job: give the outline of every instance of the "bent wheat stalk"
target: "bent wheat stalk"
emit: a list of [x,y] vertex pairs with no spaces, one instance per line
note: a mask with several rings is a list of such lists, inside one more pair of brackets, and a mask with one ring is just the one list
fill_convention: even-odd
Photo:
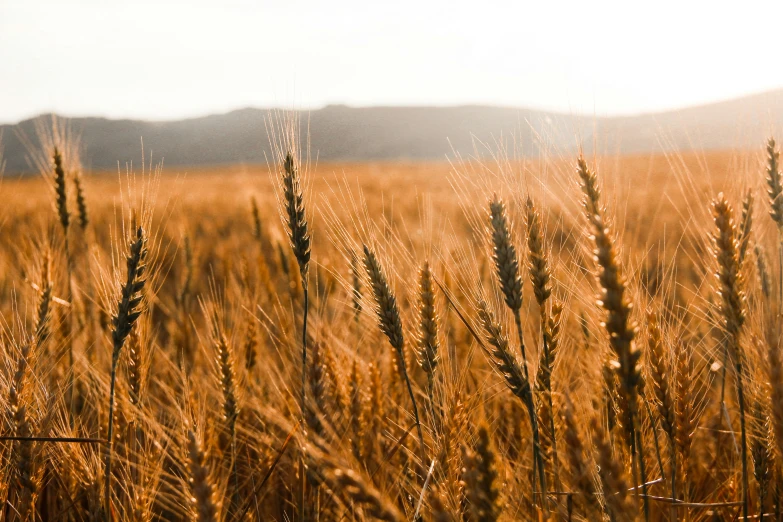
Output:
[[[513,243],[509,224],[506,216],[504,203],[495,195],[489,203],[490,238],[497,278],[507,306],[513,313],[515,321],[522,360],[523,375],[528,387],[530,386],[529,373],[520,312],[523,300],[522,291],[522,280],[519,269],[519,262],[516,249]],[[526,400],[534,439],[534,476],[536,472],[535,467],[541,466],[538,472],[542,498],[542,505],[546,506],[546,475],[543,466],[543,459],[541,454],[539,429],[536,417],[536,409],[534,399],[531,392]]]
[[[489,306],[484,300],[479,300],[477,307],[479,319],[484,332],[486,341],[491,347],[486,350],[492,364],[503,377],[512,393],[520,399],[527,408],[533,436],[533,455],[534,471],[533,484],[535,484],[537,470],[542,495],[545,499],[546,489],[545,473],[540,441],[540,435],[535,407],[532,398],[531,386],[528,377],[510,349],[508,339]],[[546,504],[544,499],[542,506]]]
[[376,312],[381,330],[387,337],[392,347],[396,350],[399,362],[399,366],[405,380],[408,392],[411,400],[420,443],[420,451],[423,458],[422,463],[426,462],[426,450],[417,405],[406,366],[404,351],[404,336],[401,318],[396,298],[389,284],[386,276],[375,253],[366,245],[364,245],[364,265],[369,278],[372,291],[376,304]]

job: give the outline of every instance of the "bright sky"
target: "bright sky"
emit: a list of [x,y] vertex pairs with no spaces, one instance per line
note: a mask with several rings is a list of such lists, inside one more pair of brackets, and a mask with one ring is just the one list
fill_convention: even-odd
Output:
[[206,1],[147,0],[118,2],[113,0],[0,0],[0,122],[13,122],[48,110],[73,115],[168,119],[222,112],[245,106],[319,107],[333,102],[354,105],[445,105],[473,103],[533,107],[591,114],[635,113],[690,105],[783,87],[781,60],[783,2],[618,1],[478,0],[236,0]]

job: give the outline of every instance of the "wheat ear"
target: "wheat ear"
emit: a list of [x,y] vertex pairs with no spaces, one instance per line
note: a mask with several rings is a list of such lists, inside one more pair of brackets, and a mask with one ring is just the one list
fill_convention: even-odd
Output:
[[598,269],[597,278],[602,291],[598,301],[606,312],[605,328],[609,336],[609,341],[616,360],[616,370],[622,390],[621,403],[626,405],[623,423],[627,425],[630,432],[630,442],[632,457],[639,466],[643,488],[645,519],[649,519],[649,505],[647,500],[644,461],[642,451],[640,421],[638,413],[638,398],[641,375],[639,364],[641,352],[635,345],[636,327],[631,317],[632,305],[626,291],[626,284],[615,248],[613,235],[605,221],[604,212],[600,202],[600,192],[597,176],[588,168],[584,158],[580,157],[577,164],[577,171],[584,195],[583,204],[595,246],[594,255],[595,264]]
[[191,486],[192,495],[190,501],[195,510],[195,519],[199,522],[217,522],[218,518],[219,506],[215,497],[213,487],[210,481],[209,472],[205,462],[206,458],[200,442],[193,431],[188,431],[188,460],[190,475],[189,482]]
[[742,267],[750,242],[752,229],[754,200],[753,192],[748,189],[742,203],[742,209],[738,232],[739,236],[738,241],[738,264]]
[[427,391],[434,420],[436,416],[436,408],[434,396],[435,372],[439,362],[439,321],[436,306],[432,274],[428,262],[425,262],[420,271],[419,284],[419,311],[418,361],[427,376]]
[[547,309],[547,303],[551,294],[550,270],[548,256],[544,246],[544,240],[540,215],[532,199],[528,197],[526,201],[525,210],[527,234],[529,274],[535,296],[540,312],[540,325],[542,336],[542,350],[539,358],[540,362],[535,386],[544,398],[543,403],[538,405],[540,410],[548,414],[549,423],[543,423],[543,429],[549,432],[547,437],[542,437],[542,442],[548,441],[552,449],[552,460],[555,488],[560,490],[555,425],[555,416],[551,380],[556,347],[552,345],[557,336],[557,331],[560,327],[560,315],[563,306],[557,305],[550,315]]
[[624,467],[620,464],[614,456],[612,447],[605,430],[598,417],[593,417],[590,423],[596,454],[596,461],[598,468],[598,473],[603,490],[605,506],[612,520],[626,522],[635,521],[635,508],[628,497],[629,483]]
[[[740,336],[745,320],[745,295],[743,289],[743,277],[740,271],[739,251],[740,243],[731,205],[726,200],[722,192],[712,204],[712,211],[717,231],[713,237],[715,245],[714,252],[718,267],[716,275],[719,282],[719,292],[721,299],[720,311],[723,318],[723,326],[726,336],[724,362],[728,362],[729,354],[733,356],[736,372],[738,400],[740,411],[743,505],[743,516],[747,519],[749,510],[748,457],[745,411],[745,395],[743,358]],[[722,389],[722,404],[726,374],[724,365]]]
[[676,367],[674,372],[676,397],[675,404],[674,444],[679,452],[682,471],[681,475],[682,491],[687,501],[688,487],[688,471],[693,440],[698,424],[697,411],[696,413],[697,399],[694,388],[694,379],[692,358],[687,346],[679,344],[676,355]]
[[670,368],[665,351],[663,337],[657,315],[652,311],[648,311],[647,315],[648,321],[648,358],[649,368],[652,378],[654,400],[657,407],[662,428],[668,439],[671,457],[671,492],[672,498],[676,498],[676,462],[675,431],[675,408],[670,379]]
[[[34,519],[35,502],[38,492],[39,481],[36,475],[36,465],[34,453],[33,442],[29,440],[15,440],[13,444],[13,461],[16,468],[17,479],[15,483],[19,491],[15,508],[18,512],[21,520]],[[11,429],[14,436],[24,439],[33,436],[33,425],[27,414],[27,405],[24,400],[26,379],[34,355],[32,343],[22,344],[10,385],[8,397],[8,404]]]
[[[490,240],[492,249],[492,255],[497,278],[506,304],[513,314],[516,326],[519,346],[522,357],[522,364],[525,381],[530,383],[528,365],[521,318],[521,308],[523,301],[522,288],[523,284],[520,272],[517,252],[512,240],[512,233],[506,214],[506,208],[504,202],[494,194],[489,203]],[[539,445],[535,443],[534,450],[538,456],[534,458],[534,468],[540,464],[543,468],[543,459],[540,453],[541,449]],[[542,497],[546,495],[545,472],[542,468],[539,473]],[[531,417],[535,417],[535,407],[534,398],[532,394],[528,399]],[[534,438],[539,441],[538,422],[531,418],[531,425],[534,432]]]
[[766,145],[767,159],[766,181],[768,186],[768,194],[770,206],[770,215],[773,220],[779,229],[783,229],[783,182],[779,166],[779,152],[774,138],[769,138]]
[[504,203],[495,195],[489,203],[489,218],[493,260],[495,265],[497,278],[506,304],[513,313],[517,326],[521,351],[526,376],[528,372],[527,360],[522,330],[520,310],[523,302],[522,289],[523,284],[520,274],[518,256],[512,238],[510,227],[508,222]]
[[750,436],[751,440],[750,451],[753,461],[753,473],[758,489],[758,512],[763,521],[764,507],[772,477],[772,468],[774,464],[773,455],[770,444],[771,427],[767,409],[763,403],[761,397],[757,396],[753,402],[751,408]]
[[531,385],[522,365],[510,350],[508,339],[501,326],[485,301],[479,300],[477,308],[480,323],[484,331],[486,341],[491,346],[488,355],[493,366],[503,377],[507,385],[514,395],[518,397],[527,408],[533,436],[533,450],[534,474],[538,470],[538,478],[542,496],[546,495],[546,483],[544,465],[541,450],[540,435],[535,407],[532,398]]
[[53,296],[53,283],[51,279],[51,259],[48,252],[44,252],[42,266],[42,272],[39,301],[37,309],[37,313],[34,338],[36,346],[41,347],[50,334],[51,307]]
[[767,159],[766,180],[768,188],[768,196],[770,208],[769,213],[778,230],[778,262],[779,264],[778,313],[781,313],[781,307],[783,307],[783,181],[779,166],[779,152],[774,138],[769,138],[766,145]]
[[299,269],[304,297],[303,304],[302,354],[301,406],[303,418],[306,413],[306,403],[307,344],[308,292],[308,278],[311,253],[311,239],[305,212],[304,198],[301,186],[300,173],[291,153],[287,153],[283,167],[283,199],[287,221],[288,233],[289,240]]
[[147,237],[142,227],[138,227],[134,239],[130,242],[128,254],[126,258],[127,278],[121,289],[121,294],[116,313],[112,319],[112,337],[113,345],[110,384],[109,409],[107,443],[105,462],[104,490],[104,507],[107,518],[111,516],[111,477],[113,434],[113,424],[115,396],[116,370],[122,348],[134,325],[142,312],[143,289],[146,281],[145,276],[147,252]]
[[[419,437],[422,457],[426,456],[426,450],[416,401],[406,367],[404,349],[404,337],[401,317],[396,298],[380,263],[375,254],[368,246],[364,244],[364,264],[370,283],[376,306],[376,313],[381,331],[385,334],[397,354],[401,373],[403,374],[412,403],[414,415]],[[421,461],[426,463],[426,457]]]
[[90,218],[84,189],[82,176],[80,172],[77,170],[73,177],[74,186],[76,190],[76,199],[79,225],[83,232],[87,230],[90,222]]
[[756,265],[760,288],[765,299],[769,299],[771,295],[771,285],[772,285],[768,268],[767,258],[762,246],[757,244],[754,248],[754,251],[756,259]]
[[[55,206],[63,233],[67,270],[67,299],[73,306],[73,262],[70,245],[69,234],[71,215],[68,209],[68,203],[64,159],[60,150],[55,146],[52,152],[53,168],[53,178],[55,197]],[[67,329],[66,336],[66,342],[68,347],[69,371],[68,399],[70,407],[70,421],[73,426],[74,402],[74,364],[73,341],[71,334],[73,327],[73,310],[68,313],[68,320],[62,324]]]
[[774,440],[777,446],[778,458],[783,457],[783,357],[781,357],[781,352],[779,328],[775,325],[767,329],[766,333],[767,359],[767,368],[769,380],[769,391],[771,410],[770,418],[774,435]]

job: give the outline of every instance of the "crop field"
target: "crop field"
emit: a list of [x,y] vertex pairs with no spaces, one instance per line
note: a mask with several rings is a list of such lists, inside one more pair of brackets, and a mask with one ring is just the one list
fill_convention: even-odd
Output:
[[757,149],[628,156],[569,157],[555,153],[522,160],[503,147],[483,147],[481,155],[434,162],[320,163],[282,129],[267,165],[168,168],[152,156],[110,172],[86,172],[79,161],[78,144],[55,132],[44,135],[32,153],[39,172],[0,180],[0,521],[118,520],[421,521],[605,520],[620,521],[780,520],[783,486],[783,373],[780,330],[783,301],[783,179],[775,142],[759,143]]

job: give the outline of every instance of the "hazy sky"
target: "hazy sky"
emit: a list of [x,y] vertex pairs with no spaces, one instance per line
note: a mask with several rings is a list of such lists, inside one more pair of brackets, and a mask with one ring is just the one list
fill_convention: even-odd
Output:
[[0,0],[0,122],[11,122],[50,110],[69,115],[97,115],[167,119],[206,114],[246,106],[317,107],[334,102],[353,105],[454,104],[476,103],[535,107],[593,114],[650,111],[733,97],[783,86],[783,67],[781,63],[783,2],[608,1],[366,0],[334,1],[322,0],[224,1]]

